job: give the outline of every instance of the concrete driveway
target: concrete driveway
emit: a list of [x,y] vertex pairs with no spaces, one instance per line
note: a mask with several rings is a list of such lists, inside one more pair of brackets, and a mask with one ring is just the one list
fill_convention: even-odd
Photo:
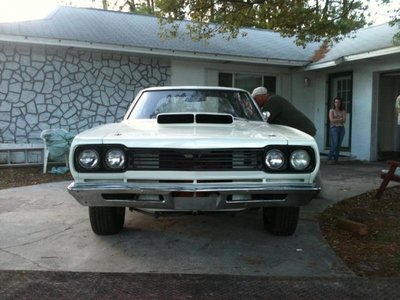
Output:
[[348,161],[336,166],[323,165],[321,171],[323,191],[311,204],[302,209],[300,222],[295,235],[288,237],[276,237],[265,232],[262,223],[262,215],[260,210],[233,216],[221,215],[215,216],[188,216],[158,219],[135,212],[127,212],[124,230],[119,234],[112,236],[97,236],[91,232],[88,216],[88,209],[79,205],[65,190],[69,182],[63,182],[3,190],[0,191],[0,270],[35,270],[107,272],[209,274],[312,277],[355,276],[334,253],[321,236],[317,220],[318,214],[329,205],[338,201],[378,187],[380,183],[379,172],[386,165],[382,163],[365,163]]

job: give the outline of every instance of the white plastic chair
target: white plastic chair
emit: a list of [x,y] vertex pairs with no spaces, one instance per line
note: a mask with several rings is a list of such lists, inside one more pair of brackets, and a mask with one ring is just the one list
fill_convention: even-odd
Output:
[[[52,135],[53,134],[57,134],[57,133],[64,136],[69,132],[64,129],[47,129],[41,132],[40,138],[43,140],[44,144],[44,149],[43,164],[44,162],[43,169],[43,173],[47,173],[47,167],[49,156],[51,156],[51,154],[49,150],[49,141],[48,137]],[[69,168],[69,147],[64,154],[65,163],[67,168]]]

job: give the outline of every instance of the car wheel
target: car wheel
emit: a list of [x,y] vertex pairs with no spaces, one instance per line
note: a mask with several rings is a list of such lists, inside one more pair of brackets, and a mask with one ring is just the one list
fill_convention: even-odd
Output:
[[274,235],[283,236],[287,236],[291,235],[295,232],[297,225],[299,217],[299,207],[264,207],[263,210],[263,216],[264,226],[267,231]]
[[125,207],[89,207],[89,214],[91,226],[94,233],[100,235],[110,235],[115,234],[121,231],[123,227],[124,223],[125,215]]

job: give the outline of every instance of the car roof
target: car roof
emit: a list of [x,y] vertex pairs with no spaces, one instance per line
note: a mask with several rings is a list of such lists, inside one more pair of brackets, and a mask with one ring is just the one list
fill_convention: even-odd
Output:
[[153,91],[175,90],[212,90],[227,91],[231,91],[244,92],[248,93],[248,91],[238,88],[227,87],[207,86],[165,86],[161,87],[153,87],[147,88],[142,90],[142,92]]

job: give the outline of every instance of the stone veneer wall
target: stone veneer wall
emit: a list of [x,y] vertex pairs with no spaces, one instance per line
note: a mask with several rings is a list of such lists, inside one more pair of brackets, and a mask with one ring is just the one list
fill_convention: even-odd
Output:
[[23,144],[41,143],[40,134],[44,129],[53,128],[63,128],[70,132],[76,134],[94,126],[121,120],[137,92],[144,88],[152,86],[162,86],[170,84],[170,65],[165,61],[152,58],[141,58],[128,55],[60,48],[34,47],[0,44],[0,143]]

